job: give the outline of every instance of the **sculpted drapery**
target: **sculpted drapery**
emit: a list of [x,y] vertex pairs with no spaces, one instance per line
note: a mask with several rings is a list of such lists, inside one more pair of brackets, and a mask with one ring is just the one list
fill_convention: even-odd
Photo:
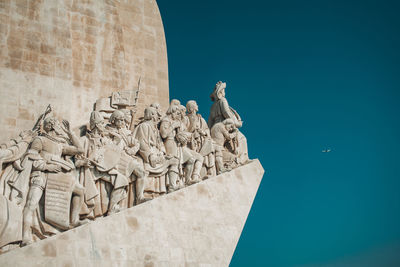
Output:
[[27,245],[35,241],[81,225],[100,217],[107,216],[162,195],[167,194],[229,170],[248,161],[246,137],[238,130],[242,125],[241,118],[235,110],[230,107],[225,97],[226,84],[218,82],[211,96],[213,103],[208,124],[198,112],[197,102],[191,100],[184,106],[177,100],[173,100],[164,116],[158,103],[154,103],[145,108],[143,117],[134,125],[134,109],[129,109],[129,102],[107,107],[101,106],[91,112],[88,127],[82,128],[80,139],[75,135],[67,121],[60,122],[53,116],[50,105],[39,118],[32,130],[22,132],[19,137],[0,146],[0,252],[14,247]]

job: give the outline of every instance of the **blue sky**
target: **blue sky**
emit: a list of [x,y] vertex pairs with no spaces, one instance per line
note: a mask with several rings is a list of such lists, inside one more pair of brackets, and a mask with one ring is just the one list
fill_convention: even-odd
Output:
[[[209,96],[216,82],[222,80],[227,82],[226,94],[229,102],[239,113],[245,122],[241,131],[248,137],[249,153],[252,158],[259,158],[266,172],[231,264],[237,266],[400,266],[400,159],[400,88],[400,1],[345,1],[341,0],[299,1],[256,1],[216,0],[190,1],[158,0],[158,4],[162,15],[167,41],[171,98],[177,98],[185,103],[192,98],[198,102],[201,114],[207,119],[211,103]],[[332,148],[330,153],[320,152],[326,148]]]

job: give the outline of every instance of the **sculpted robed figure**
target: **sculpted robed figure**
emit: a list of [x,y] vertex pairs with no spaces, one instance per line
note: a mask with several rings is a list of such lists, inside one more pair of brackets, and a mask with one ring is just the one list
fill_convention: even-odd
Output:
[[74,130],[80,130],[80,139],[73,134],[68,121],[59,122],[55,117],[48,115],[53,111],[50,105],[39,118],[32,130],[22,132],[20,136],[0,146],[0,254],[17,246],[23,246],[73,228],[100,217],[112,215],[122,210],[202,181],[232,169],[248,162],[246,137],[238,130],[242,125],[242,121],[238,113],[230,107],[225,97],[226,84],[218,81],[211,96],[213,103],[210,113],[208,124],[198,112],[199,108],[195,100],[188,101],[185,108],[178,99],[172,99],[165,115],[157,102],[146,107],[137,124],[134,121],[134,109],[125,108],[136,104],[129,99],[130,93],[125,91],[114,94],[103,102],[97,102],[90,116],[89,126],[83,125]]
[[[229,106],[228,102],[225,96],[226,83],[219,81],[215,86],[213,92],[210,97],[213,102],[214,102],[211,108],[208,123],[208,125],[212,132],[213,132],[212,128],[217,124],[222,122],[227,119],[231,119],[234,123],[235,128],[239,128],[242,127],[243,122],[241,118],[237,112],[233,108]],[[240,165],[244,164],[249,160],[248,156],[247,143],[246,137],[239,131],[237,131],[237,136],[228,142],[227,142],[225,146],[226,150],[234,154],[235,164]]]

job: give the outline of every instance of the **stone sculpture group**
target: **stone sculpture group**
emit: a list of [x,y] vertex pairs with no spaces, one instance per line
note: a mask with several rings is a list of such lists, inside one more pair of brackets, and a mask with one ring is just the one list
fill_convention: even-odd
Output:
[[52,109],[50,105],[40,117],[32,130],[20,132],[19,137],[1,145],[0,152],[0,253],[16,247],[23,246],[86,223],[99,217],[106,216],[212,177],[249,162],[246,137],[238,130],[242,125],[242,121],[238,113],[230,107],[225,97],[226,83],[218,82],[211,95],[212,104],[208,124],[198,112],[198,105],[194,100],[188,101],[185,108],[178,100],[172,100],[168,109],[164,114],[157,102],[145,108],[144,115],[136,124],[133,120],[137,94],[125,91],[113,93],[111,97],[98,100],[92,113],[88,126],[80,128],[80,134],[76,135],[66,120],[58,121],[52,114]]

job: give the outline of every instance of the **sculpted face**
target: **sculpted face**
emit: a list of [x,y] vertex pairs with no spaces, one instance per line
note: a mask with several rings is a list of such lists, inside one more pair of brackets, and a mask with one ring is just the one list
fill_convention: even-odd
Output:
[[106,131],[105,124],[104,122],[100,122],[96,124],[96,127],[99,132],[100,133],[104,133]]
[[115,110],[117,111],[114,111],[110,118],[110,121],[113,126],[118,129],[120,129],[126,126],[125,120],[126,118],[125,113],[119,110]]
[[171,113],[171,117],[175,120],[177,120],[181,118],[181,113],[179,109],[176,109],[175,111]]
[[221,89],[220,93],[219,93],[221,97],[225,97],[225,89]]
[[157,123],[159,120],[159,119],[158,115],[156,111],[154,111],[153,113],[152,111],[151,117],[153,121],[153,122]]
[[115,127],[119,129],[123,128],[124,126],[125,128],[125,119],[123,118],[115,118],[114,123]]
[[126,114],[125,119],[125,121],[128,125],[132,120],[132,116],[129,112],[129,114]]
[[235,125],[233,124],[226,124],[225,127],[228,132],[232,132],[235,128]]
[[186,114],[186,107],[185,109],[184,107],[180,109],[180,118],[183,119]]
[[56,120],[53,118],[48,118],[44,120],[43,124],[43,128],[45,132],[48,132],[54,130],[54,126],[56,125]]
[[188,102],[186,107],[188,111],[188,113],[194,113],[198,112],[198,106],[196,102],[192,100]]

